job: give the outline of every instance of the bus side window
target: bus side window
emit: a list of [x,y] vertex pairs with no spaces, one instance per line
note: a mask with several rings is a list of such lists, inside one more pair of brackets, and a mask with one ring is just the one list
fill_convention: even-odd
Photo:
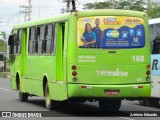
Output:
[[18,32],[15,39],[15,52],[16,54],[20,54],[21,52],[21,48],[22,34],[22,30],[18,30]]
[[38,43],[40,40],[40,27],[37,27],[36,32],[35,45],[35,52],[38,53]]
[[29,45],[28,50],[29,54],[33,54],[35,50],[35,45],[34,47],[35,41],[35,27],[31,27],[33,28],[30,28],[29,33],[30,31],[29,36]]
[[55,24],[53,25],[52,36],[53,36],[51,42],[51,54],[52,52],[54,56],[55,55],[56,43],[56,39],[57,29],[57,25]]
[[46,33],[48,33],[46,37],[47,38],[46,41],[47,42],[46,45],[46,52],[47,54],[51,54],[52,53],[52,49],[53,45],[52,46],[53,42],[53,25],[51,24],[52,25],[48,25],[48,32]]
[[12,53],[16,54],[16,43],[17,37],[17,33],[15,33],[14,39],[15,37],[14,44],[14,52]]
[[43,50],[42,49],[42,42],[44,39],[44,25],[43,25],[41,26],[40,27],[40,39],[38,41],[38,54],[42,54]]
[[47,46],[46,46],[48,38],[48,26],[46,24],[44,31],[44,39],[42,41],[42,53],[44,53],[45,55],[46,51]]

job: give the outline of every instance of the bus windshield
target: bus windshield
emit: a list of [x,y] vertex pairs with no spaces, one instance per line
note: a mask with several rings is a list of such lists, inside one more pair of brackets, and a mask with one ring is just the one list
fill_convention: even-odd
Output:
[[108,49],[115,48],[140,48],[144,47],[145,43],[145,39],[144,20],[141,18],[134,17],[120,16],[95,16],[93,17],[87,17],[79,18],[77,22],[77,44],[79,48],[100,48],[105,49],[110,48]]

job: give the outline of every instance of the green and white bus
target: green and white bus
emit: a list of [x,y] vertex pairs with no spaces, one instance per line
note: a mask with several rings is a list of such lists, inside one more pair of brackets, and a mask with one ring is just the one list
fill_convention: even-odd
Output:
[[139,99],[150,96],[151,87],[150,72],[150,43],[148,31],[149,31],[147,14],[135,11],[115,10],[92,10],[88,11],[78,11],[69,13],[54,17],[22,23],[14,26],[12,35],[9,38],[11,65],[11,88],[19,91],[20,102],[27,101],[29,96],[44,96],[47,109],[55,109],[65,102],[73,102],[98,101],[100,109],[105,110],[118,110],[121,104],[121,100],[126,99]]

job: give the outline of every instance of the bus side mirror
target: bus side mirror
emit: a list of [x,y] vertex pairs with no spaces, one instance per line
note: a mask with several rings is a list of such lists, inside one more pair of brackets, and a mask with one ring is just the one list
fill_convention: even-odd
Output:
[[8,40],[9,50],[9,54],[14,54],[14,36],[12,35],[10,35]]

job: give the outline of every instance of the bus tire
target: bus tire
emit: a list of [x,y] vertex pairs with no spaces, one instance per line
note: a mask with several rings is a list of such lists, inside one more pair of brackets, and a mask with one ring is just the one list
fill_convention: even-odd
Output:
[[48,110],[52,110],[53,108],[53,102],[50,98],[48,85],[46,82],[45,93],[45,103],[46,107]]
[[121,100],[99,100],[99,106],[100,110],[105,111],[118,111],[121,105]]
[[26,102],[28,99],[28,94],[26,93],[24,93],[19,90],[19,100],[22,102]]
[[20,83],[18,78],[17,85],[17,91],[18,89],[19,98],[20,102],[26,102],[28,99],[28,94],[20,91]]
[[154,107],[158,107],[159,105],[159,100],[157,99],[149,99],[148,101],[148,105]]
[[145,106],[147,105],[147,100],[140,100],[139,103],[140,105]]

